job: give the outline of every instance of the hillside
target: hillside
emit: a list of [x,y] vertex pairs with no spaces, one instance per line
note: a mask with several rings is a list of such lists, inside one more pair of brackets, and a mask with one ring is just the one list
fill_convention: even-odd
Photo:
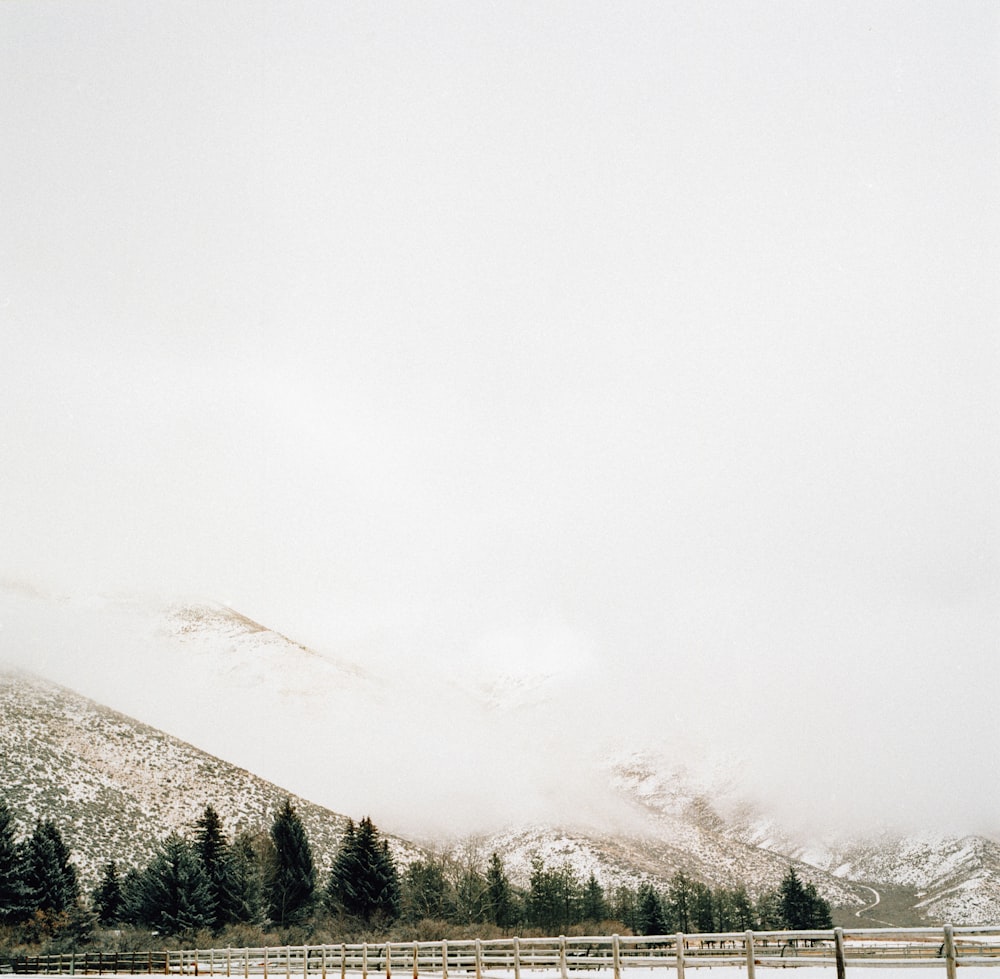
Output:
[[[53,818],[72,851],[85,884],[94,882],[101,864],[114,857],[124,863],[146,861],[157,841],[172,831],[185,833],[210,802],[219,813],[227,832],[266,830],[284,799],[290,798],[306,825],[318,864],[325,870],[338,845],[347,819],[171,736],[42,679],[22,673],[0,672],[0,784],[22,832],[28,831],[35,818]],[[396,857],[404,864],[420,851],[413,844],[390,837]]]
[[[649,879],[665,883],[677,869],[716,885],[743,883],[753,894],[774,887],[790,863],[848,918],[879,898],[871,923],[988,923],[1000,920],[1000,846],[988,837],[842,832],[836,838],[785,822],[746,796],[732,757],[709,759],[691,745],[654,746],[585,736],[592,683],[550,664],[471,663],[465,675],[441,674],[427,661],[407,672],[386,672],[355,650],[316,651],[223,605],[202,602],[170,605],[102,600],[81,603],[0,587],[5,649],[21,648],[48,680],[6,673],[0,684],[0,772],[11,807],[26,825],[39,814],[56,818],[87,877],[107,858],[135,852],[141,860],[158,837],[189,827],[210,801],[230,830],[266,828],[281,799],[290,794],[304,816],[321,866],[334,852],[345,817],[329,807],[371,817],[393,840],[402,863],[421,850],[407,838],[435,849],[478,849],[485,859],[494,848],[504,857],[515,880],[526,882],[532,856],[572,864],[582,878],[592,870],[605,885]],[[110,704],[120,713],[71,692],[53,679]]]

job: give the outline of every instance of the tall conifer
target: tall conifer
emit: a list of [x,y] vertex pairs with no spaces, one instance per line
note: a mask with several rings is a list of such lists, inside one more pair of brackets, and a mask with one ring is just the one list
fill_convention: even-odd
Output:
[[311,849],[304,826],[288,798],[273,822],[270,833],[275,849],[275,863],[266,886],[268,910],[271,920],[280,927],[303,922],[311,910],[314,897],[316,874]]

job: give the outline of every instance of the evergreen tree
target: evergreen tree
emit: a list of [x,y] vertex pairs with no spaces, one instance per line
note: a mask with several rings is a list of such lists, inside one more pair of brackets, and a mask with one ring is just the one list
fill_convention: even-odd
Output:
[[806,905],[809,911],[809,922],[808,928],[815,929],[825,929],[833,927],[830,905],[825,899],[820,896],[814,884],[810,882],[805,885],[805,895]]
[[104,865],[99,883],[92,893],[92,905],[100,924],[107,926],[119,923],[123,918],[125,911],[125,902],[121,883],[116,862],[113,860]]
[[502,861],[498,853],[494,851],[491,855],[486,872],[486,916],[489,921],[504,930],[512,927],[516,919],[516,910],[513,892]]
[[692,905],[692,917],[695,930],[701,933],[712,933],[715,929],[715,903],[713,893],[707,885],[701,882],[693,882],[692,887],[693,898]]
[[269,852],[273,850],[273,845],[266,834],[255,837],[245,832],[237,836],[230,848],[230,864],[232,876],[232,917],[234,921],[252,924],[262,924],[264,919],[264,881],[263,858],[260,851],[266,845]]
[[401,910],[401,883],[392,855],[385,840],[380,839],[379,833],[369,817],[364,817],[357,826],[350,819],[333,865],[327,889],[327,905],[333,911],[357,918],[367,924],[376,921],[390,922],[399,917]]
[[190,932],[211,926],[215,912],[209,883],[202,864],[190,843],[175,834],[171,834],[161,844],[147,868],[131,883],[139,889],[132,899],[139,905],[136,909],[140,922],[163,933],[173,935]]
[[144,896],[145,873],[134,868],[127,871],[121,882],[122,908],[120,914],[120,921],[125,924],[138,925],[144,924],[145,907]]
[[639,929],[637,895],[636,889],[621,884],[614,891],[611,906],[611,911],[614,917],[633,933],[638,933]]
[[782,927],[791,930],[806,930],[832,927],[832,922],[829,903],[819,895],[813,884],[803,885],[794,868],[790,867],[782,881],[777,892],[777,903]]
[[39,820],[23,848],[23,875],[28,909],[59,913],[74,908],[79,896],[79,885],[77,872],[70,859],[70,854],[55,823],[50,820]]
[[694,895],[693,882],[683,871],[677,871],[671,880],[665,905],[666,917],[671,932],[691,933],[693,929],[693,913]]
[[15,838],[14,831],[13,816],[4,800],[0,799],[0,924],[18,922],[28,915],[26,891],[24,880],[23,849]]
[[276,861],[268,880],[266,889],[268,912],[272,921],[279,927],[302,923],[308,915],[313,905],[316,877],[311,849],[305,828],[290,801],[286,799],[271,827],[270,835],[274,845]]
[[569,865],[553,869],[547,868],[542,860],[537,857],[532,860],[532,871],[525,903],[525,914],[527,923],[551,933],[561,932],[578,919],[580,885]]
[[721,930],[736,930],[740,931],[753,930],[758,927],[753,903],[744,884],[739,884],[731,893],[731,907],[732,919],[727,928]]
[[668,932],[662,899],[650,882],[643,881],[638,890],[637,897],[636,924],[638,933],[642,935],[663,935]]
[[608,915],[608,908],[603,889],[592,870],[584,886],[581,899],[581,914],[582,920],[598,923],[605,920]]
[[234,864],[234,856],[222,828],[221,821],[213,806],[208,805],[195,825],[194,848],[204,867],[214,907],[213,929],[218,932],[225,925],[240,920],[241,903],[236,876],[237,869]]
[[786,926],[782,915],[780,890],[772,889],[761,894],[757,900],[755,916],[757,929],[765,930],[783,930]]

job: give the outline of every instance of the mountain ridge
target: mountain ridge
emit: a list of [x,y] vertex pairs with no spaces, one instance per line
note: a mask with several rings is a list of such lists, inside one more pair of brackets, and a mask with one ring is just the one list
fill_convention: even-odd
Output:
[[[13,805],[30,822],[51,804],[72,846],[80,839],[72,823],[93,827],[100,838],[133,846],[142,835],[151,845],[167,831],[188,829],[209,801],[217,808],[229,832],[248,825],[260,830],[286,795],[301,807],[322,864],[329,860],[347,817],[310,801],[302,790],[319,763],[338,789],[358,799],[377,784],[383,800],[396,797],[405,818],[384,821],[378,808],[346,804],[343,809],[367,812],[388,829],[402,863],[428,850],[475,845],[509,860],[513,877],[525,882],[532,853],[575,863],[583,877],[594,868],[604,883],[650,879],[664,884],[677,869],[715,884],[745,883],[755,893],[775,885],[789,864],[851,916],[872,901],[870,887],[897,895],[902,924],[944,921],[973,924],[1000,920],[1000,845],[989,837],[876,833],[831,839],[792,829],[744,797],[725,768],[677,746],[672,757],[626,747],[570,759],[553,791],[577,785],[562,807],[574,818],[510,818],[469,838],[407,829],[405,814],[412,781],[394,786],[394,766],[371,758],[367,738],[372,726],[399,723],[399,686],[408,699],[400,731],[433,734],[398,746],[400,771],[417,759],[423,769],[452,763],[428,752],[441,743],[468,751],[469,792],[439,799],[444,819],[467,798],[482,813],[499,793],[524,790],[527,813],[534,784],[523,764],[529,738],[494,745],[485,762],[473,755],[483,738],[472,725],[490,711],[529,728],[540,722],[539,738],[558,724],[560,701],[547,700],[546,688],[561,689],[555,680],[506,685],[489,676],[477,684],[466,679],[425,677],[415,690],[378,674],[344,656],[312,650],[223,604],[199,602],[160,608],[56,605],[53,617],[63,616],[58,641],[74,641],[77,622],[97,632],[125,623],[116,665],[133,672],[151,661],[145,642],[169,662],[155,661],[149,684],[165,683],[180,702],[161,696],[152,712],[148,700],[134,693],[137,719],[82,696],[51,680],[4,673],[0,685],[0,771]],[[290,792],[257,775],[244,760],[255,752],[239,735],[250,730],[258,740],[281,735],[290,749],[283,758],[299,790]],[[31,605],[34,649],[45,651],[46,597],[7,591],[8,606]],[[188,731],[224,731],[206,753]],[[434,709],[458,696],[469,700],[460,715]],[[114,827],[109,812],[131,813],[132,833]],[[164,733],[164,718],[188,728],[180,738]],[[227,745],[241,748],[241,760],[230,764]],[[92,875],[101,853],[82,860]],[[504,813],[518,812],[517,797]]]

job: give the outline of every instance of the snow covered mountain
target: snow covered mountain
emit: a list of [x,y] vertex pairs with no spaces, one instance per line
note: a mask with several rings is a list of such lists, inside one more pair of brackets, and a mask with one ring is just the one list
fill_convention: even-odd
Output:
[[[94,883],[101,865],[112,858],[126,864],[147,862],[157,842],[172,831],[187,833],[209,803],[217,810],[227,833],[267,831],[280,805],[289,797],[307,827],[318,864],[326,870],[337,848],[347,819],[175,738],[49,682],[26,674],[0,671],[0,784],[21,835],[28,833],[37,818],[53,818],[71,849],[85,885]],[[391,846],[403,866],[421,852],[417,846],[389,836]]]
[[881,901],[867,921],[900,924],[947,920],[967,924],[1000,921],[1000,846],[986,837],[907,836],[881,831],[834,839],[786,822],[746,797],[728,759],[712,759],[689,744],[670,751],[588,737],[589,688],[560,672],[557,663],[471,664],[467,675],[439,675],[427,661],[389,671],[358,649],[314,650],[221,604],[195,602],[161,606],[137,601],[56,599],[19,587],[0,588],[0,655],[86,696],[22,674],[4,674],[0,688],[0,772],[10,806],[28,822],[37,815],[54,815],[75,850],[95,838],[99,848],[79,854],[85,874],[117,852],[146,847],[172,829],[185,829],[211,801],[230,829],[264,827],[284,795],[292,794],[303,813],[321,861],[330,858],[345,817],[368,814],[395,839],[401,859],[420,851],[403,837],[446,848],[473,831],[478,849],[502,853],[514,878],[526,881],[532,856],[571,864],[582,878],[593,871],[606,886],[648,878],[665,883],[677,869],[716,885],[743,883],[754,893],[774,886],[791,863],[847,916]]

